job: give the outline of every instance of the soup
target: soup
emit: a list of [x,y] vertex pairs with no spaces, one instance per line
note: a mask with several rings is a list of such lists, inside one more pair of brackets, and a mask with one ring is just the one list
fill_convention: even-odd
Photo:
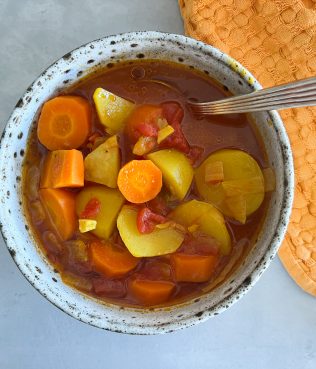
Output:
[[224,86],[219,86],[205,74],[182,65],[161,61],[146,60],[118,63],[85,78],[58,96],[45,103],[37,123],[30,135],[25,157],[23,178],[24,204],[32,231],[42,250],[66,284],[100,300],[128,306],[145,307],[178,303],[215,288],[238,264],[254,244],[264,218],[269,199],[269,192],[274,191],[273,172],[267,167],[266,156],[260,140],[246,116],[238,114],[199,119],[190,112],[186,101],[206,101],[224,97],[227,93]]

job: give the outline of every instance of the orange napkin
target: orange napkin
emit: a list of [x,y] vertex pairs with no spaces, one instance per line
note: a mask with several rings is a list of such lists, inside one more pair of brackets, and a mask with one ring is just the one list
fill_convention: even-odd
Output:
[[[212,45],[227,53],[236,59],[249,69],[264,87],[270,86],[298,79],[316,75],[316,0],[179,0],[180,9],[184,20],[185,30],[188,35]],[[291,142],[294,158],[296,179],[295,196],[291,219],[287,234],[279,252],[279,256],[283,264],[296,283],[312,295],[316,296],[316,114],[316,108],[301,108],[281,111],[281,115],[285,124]]]

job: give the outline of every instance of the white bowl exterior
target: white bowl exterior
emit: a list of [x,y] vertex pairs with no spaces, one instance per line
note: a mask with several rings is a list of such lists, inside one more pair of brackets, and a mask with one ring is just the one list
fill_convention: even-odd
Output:
[[294,188],[292,155],[288,138],[279,115],[275,112],[256,113],[252,116],[263,139],[270,164],[275,170],[277,183],[262,230],[255,245],[241,265],[222,285],[207,294],[184,303],[170,307],[144,310],[131,308],[125,308],[110,304],[103,304],[92,298],[79,293],[63,283],[36,245],[28,227],[26,218],[21,205],[21,173],[24,153],[30,128],[35,120],[43,103],[67,86],[95,70],[120,61],[139,58],[160,59],[184,63],[207,73],[229,89],[234,95],[262,88],[250,73],[232,58],[212,47],[184,36],[154,32],[134,32],[100,39],[83,46],[65,55],[45,71],[27,90],[16,106],[2,135],[0,157],[0,172],[1,176],[0,193],[0,214],[2,234],[10,252],[20,270],[34,287],[44,296],[63,311],[82,321],[101,328],[124,333],[145,334],[165,333],[195,324],[217,314],[226,309],[240,298],[258,279],[275,255],[284,236],[289,218]]

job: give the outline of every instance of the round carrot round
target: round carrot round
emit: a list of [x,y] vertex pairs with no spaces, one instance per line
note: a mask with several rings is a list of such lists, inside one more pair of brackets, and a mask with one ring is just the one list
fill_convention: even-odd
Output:
[[131,161],[121,168],[118,177],[118,187],[122,194],[130,203],[144,203],[155,198],[161,190],[162,186],[162,174],[159,168],[150,160],[134,160]]
[[82,145],[86,140],[89,134],[91,125],[91,112],[89,104],[87,100],[78,96],[59,96],[46,102],[43,107],[41,113],[38,123],[37,132],[39,141],[49,150],[75,149]]

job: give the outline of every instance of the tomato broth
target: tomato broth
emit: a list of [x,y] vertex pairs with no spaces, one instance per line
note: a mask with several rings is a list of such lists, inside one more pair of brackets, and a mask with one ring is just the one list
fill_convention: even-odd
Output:
[[[235,114],[198,118],[194,116],[187,105],[188,101],[210,101],[228,96],[227,88],[218,84],[206,74],[181,64],[155,60],[134,60],[111,65],[90,75],[64,91],[61,95],[82,97],[89,106],[91,123],[88,139],[78,147],[68,147],[80,151],[84,160],[85,180],[82,186],[65,186],[59,191],[65,191],[75,198],[77,212],[75,216],[76,230],[70,235],[61,233],[56,219],[52,215],[51,207],[47,205],[43,191],[57,191],[53,185],[42,186],[50,150],[39,141],[39,120],[33,128],[29,136],[24,162],[23,185],[23,204],[28,215],[30,228],[42,251],[66,284],[100,300],[117,304],[140,307],[174,304],[197,296],[214,287],[237,266],[254,244],[263,222],[271,193],[260,189],[253,189],[258,181],[257,175],[239,180],[229,176],[229,163],[225,166],[226,157],[241,152],[248,155],[258,170],[264,170],[268,164],[261,140],[246,114]],[[119,152],[119,166],[120,174],[106,179],[114,191],[120,192],[120,199],[115,202],[119,212],[115,215],[115,226],[107,234],[107,218],[96,220],[103,202],[96,195],[87,200],[79,192],[96,189],[109,192],[109,187],[88,176],[87,157],[114,134]],[[133,183],[120,184],[121,171],[134,160],[140,163],[140,167],[145,169],[144,160],[152,163],[162,174],[163,185],[156,197],[139,203],[131,201]],[[134,104],[130,114],[124,121],[124,128],[114,131],[100,122],[100,110],[96,109],[95,92],[99,87]],[[190,164],[193,178],[184,197],[169,183],[167,160],[155,154],[161,151],[170,152],[178,151],[186,164],[179,163],[180,172],[185,176],[185,165]],[[154,127],[157,131],[149,131],[154,126],[146,125],[134,136],[135,129],[129,130],[133,119],[138,123],[141,106],[149,106],[147,114],[157,112],[158,122],[166,126]],[[156,231],[172,234],[172,241],[157,246],[159,250],[151,256],[147,256],[151,246],[142,241]],[[211,164],[205,164],[205,173],[217,177],[208,184],[199,185],[198,173],[207,159]],[[144,142],[153,144],[143,155],[135,155],[135,144],[145,137]],[[217,224],[226,230],[209,231],[207,214],[213,213],[213,219],[224,219]],[[216,195],[208,194],[208,185],[211,190],[223,186],[226,198],[219,203]],[[78,224],[80,218],[85,227],[95,227],[104,223],[99,233],[94,230],[80,232]],[[238,214],[251,196],[251,203],[247,203],[247,212],[252,205],[257,208],[247,215],[245,208],[241,219]],[[130,220],[137,216],[137,234],[132,233]],[[169,135],[158,145],[157,136],[162,129]],[[199,207],[205,209],[189,222],[190,215]],[[213,153],[222,153],[223,159],[208,159]],[[246,183],[249,193],[240,190],[240,183]],[[135,242],[130,248],[127,240],[135,236]],[[111,172],[109,165],[100,161],[99,166],[107,165],[107,173]],[[174,241],[174,251],[168,253],[167,246],[171,248]],[[107,154],[114,147],[108,144]],[[187,209],[180,207],[191,202]],[[214,172],[216,165],[221,169]],[[164,130],[168,125],[170,132]],[[179,191],[185,190],[180,186]]]

